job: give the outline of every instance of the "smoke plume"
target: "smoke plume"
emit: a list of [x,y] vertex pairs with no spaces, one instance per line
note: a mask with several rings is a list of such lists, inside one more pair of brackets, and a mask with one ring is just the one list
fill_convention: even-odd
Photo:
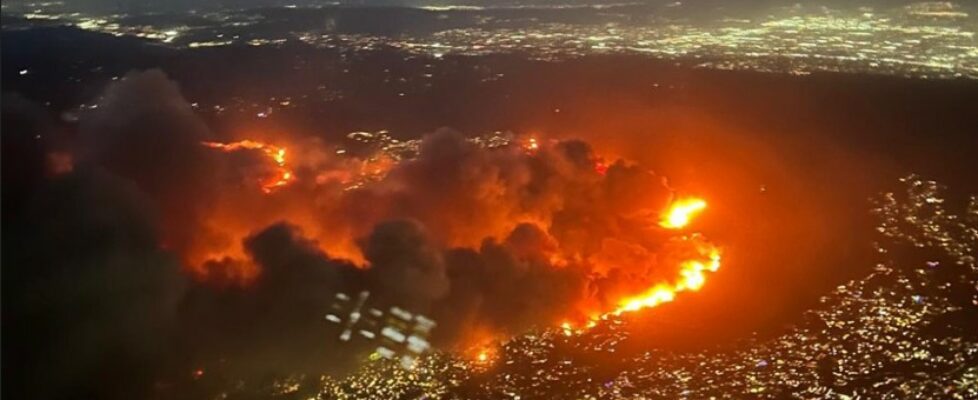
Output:
[[[676,266],[703,243],[657,226],[659,215],[674,197],[663,178],[625,160],[604,160],[583,141],[545,141],[488,148],[446,128],[422,137],[415,157],[380,164],[375,156],[344,157],[322,139],[267,135],[261,138],[218,137],[197,117],[174,83],[160,71],[133,72],[109,87],[76,125],[64,125],[66,141],[32,147],[25,163],[41,164],[56,153],[71,165],[33,176],[13,194],[4,191],[5,215],[5,232],[18,232],[6,243],[4,306],[10,333],[4,340],[4,373],[17,390],[37,398],[104,397],[105,376],[119,375],[128,389],[111,391],[140,397],[150,388],[183,378],[196,368],[216,368],[240,375],[273,371],[337,371],[360,354],[329,339],[323,319],[335,294],[370,291],[378,301],[429,315],[439,323],[432,337],[440,346],[462,348],[480,337],[518,332],[534,326],[552,326],[564,320],[583,321],[614,309],[622,297],[635,295],[675,274]],[[8,113],[25,114],[5,104],[4,159],[18,141],[15,132],[51,123],[8,125]],[[247,146],[202,145],[246,139],[255,141]],[[5,161],[4,182],[10,181]]]

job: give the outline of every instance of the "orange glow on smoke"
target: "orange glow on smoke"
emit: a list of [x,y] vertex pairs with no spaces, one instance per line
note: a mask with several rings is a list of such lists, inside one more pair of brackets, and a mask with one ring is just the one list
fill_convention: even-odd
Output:
[[74,155],[68,152],[51,152],[46,155],[46,162],[47,172],[52,175],[62,175],[73,171],[74,167]]
[[273,161],[277,167],[275,176],[260,181],[260,187],[264,193],[270,193],[279,188],[287,185],[293,181],[295,177],[292,171],[286,167],[286,148],[251,140],[242,140],[240,141],[227,143],[213,142],[202,142],[203,145],[210,148],[218,149],[224,152],[232,152],[242,150],[256,150],[260,151]]
[[669,229],[679,229],[685,227],[691,220],[694,216],[698,214],[706,208],[707,204],[704,200],[697,198],[689,198],[679,200],[674,202],[663,215],[660,226]]
[[[398,209],[374,198],[398,188],[397,174],[388,174],[400,165],[400,159],[381,152],[360,158],[344,158],[337,162],[316,164],[322,152],[311,151],[305,146],[294,146],[298,153],[289,153],[286,148],[257,140],[241,140],[230,142],[201,142],[203,146],[223,152],[251,151],[260,153],[261,166],[269,167],[257,180],[262,193],[272,193],[297,181],[293,168],[311,171],[316,185],[298,185],[275,196],[262,196],[246,184],[244,193],[231,190],[205,219],[209,237],[185,256],[200,280],[248,286],[260,272],[240,241],[266,226],[284,220],[297,227],[314,247],[333,258],[347,260],[360,268],[370,268],[356,240],[369,233],[373,222],[385,216],[386,208]],[[655,206],[650,208],[643,192],[634,196],[641,211],[636,218],[642,236],[647,234],[654,245],[665,244],[661,249],[627,237],[602,243],[601,255],[590,259],[599,276],[607,268],[625,268],[633,279],[622,280],[602,293],[567,305],[577,313],[566,320],[549,320],[558,325],[564,335],[571,336],[587,331],[605,318],[638,311],[674,301],[680,293],[699,291],[704,287],[710,274],[720,268],[721,251],[700,235],[684,229],[707,208],[707,201],[697,197],[674,198],[663,210],[660,201],[670,198],[665,186],[659,184]],[[480,219],[480,223],[456,226],[451,224],[440,225],[442,215],[420,215],[432,218],[426,222],[435,232],[447,232],[446,246],[475,247],[486,237],[504,237],[516,223],[532,223],[545,232],[553,223],[549,214],[523,214],[506,212]],[[562,247],[557,238],[550,238],[552,248],[534,249],[533,254],[555,269],[571,264],[580,248],[571,236]],[[492,346],[485,346],[498,332],[467,333],[484,337],[480,345],[468,348],[465,352],[467,358],[489,366],[498,356]],[[539,154],[555,142],[525,136],[516,142],[519,157],[556,156],[548,152]],[[355,210],[364,214],[363,219],[345,219],[346,196],[358,196],[379,206]],[[597,155],[591,158],[594,172],[602,176],[617,165]],[[624,207],[609,207],[608,213],[633,206],[628,202]],[[672,272],[659,277],[663,267]],[[379,191],[364,190],[376,184]],[[322,224],[337,219],[337,224]],[[601,179],[588,174],[588,179]]]
[[602,176],[606,175],[609,165],[602,160],[597,160],[594,164],[594,168],[595,172]]

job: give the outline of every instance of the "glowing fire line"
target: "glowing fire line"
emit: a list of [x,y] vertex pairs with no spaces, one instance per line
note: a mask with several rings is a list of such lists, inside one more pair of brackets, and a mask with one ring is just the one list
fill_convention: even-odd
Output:
[[[715,272],[720,268],[721,260],[721,253],[719,249],[709,244],[703,244],[704,248],[700,248],[701,258],[688,259],[680,263],[680,268],[677,279],[671,283],[665,282],[657,284],[640,294],[627,297],[619,301],[616,309],[590,318],[586,325],[580,328],[575,328],[567,321],[562,322],[560,326],[564,334],[568,336],[594,327],[598,321],[613,316],[619,316],[624,313],[650,308],[673,301],[678,293],[689,291],[697,291],[702,288],[706,281],[706,273]],[[686,226],[692,218],[706,208],[707,204],[704,200],[697,198],[679,199],[672,203],[662,216],[661,227],[669,229],[680,229]]]
[[227,143],[213,142],[202,142],[201,144],[207,147],[217,149],[224,152],[232,152],[242,150],[259,150],[273,161],[277,167],[275,177],[265,180],[260,183],[262,191],[267,194],[279,188],[287,185],[295,179],[293,172],[286,167],[286,148],[251,140],[242,140],[240,141]]
[[645,308],[650,308],[674,300],[677,293],[687,291],[698,291],[706,282],[706,272],[716,272],[719,268],[721,259],[719,250],[715,248],[710,248],[707,260],[689,260],[682,262],[678,280],[672,284],[662,283],[657,285],[640,295],[623,299],[619,303],[619,307],[610,314],[619,315],[625,312],[636,311]]

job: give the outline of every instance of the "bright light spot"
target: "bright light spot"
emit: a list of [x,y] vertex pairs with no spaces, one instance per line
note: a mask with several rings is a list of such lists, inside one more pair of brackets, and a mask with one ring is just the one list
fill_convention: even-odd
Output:
[[529,154],[533,154],[537,152],[540,146],[536,138],[531,137],[521,144],[524,151]]
[[483,350],[479,352],[477,356],[477,360],[480,362],[484,362],[488,361],[489,355],[487,350]]
[[698,198],[680,199],[673,203],[664,214],[660,226],[669,229],[679,229],[684,227],[693,219],[691,218],[706,208],[707,204],[704,200]]

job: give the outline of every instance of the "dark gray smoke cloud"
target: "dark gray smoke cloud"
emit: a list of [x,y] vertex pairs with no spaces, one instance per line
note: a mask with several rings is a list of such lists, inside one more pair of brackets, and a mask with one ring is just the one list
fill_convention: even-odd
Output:
[[330,305],[336,292],[354,290],[364,285],[361,271],[345,261],[331,259],[303,237],[296,227],[281,222],[245,239],[245,245],[250,257],[263,268],[261,275],[248,287],[232,287],[216,288],[205,285],[195,286],[185,299],[181,309],[181,325],[193,365],[214,366],[214,359],[223,359],[222,368],[231,375],[250,376],[276,371],[309,372],[338,369],[350,361],[350,349],[330,346],[334,341],[327,337],[323,317]]
[[364,253],[371,266],[368,273],[376,287],[375,291],[381,295],[391,297],[395,304],[414,309],[425,308],[433,302],[446,294],[450,286],[441,251],[429,237],[422,226],[412,220],[398,220],[379,224],[369,236],[360,242]]
[[79,170],[45,183],[21,218],[19,227],[4,227],[3,299],[4,321],[3,363],[5,394],[23,394],[30,398],[121,398],[144,395],[158,375],[168,364],[174,337],[177,305],[182,298],[186,281],[175,257],[159,248],[148,200],[129,182],[95,168]]
[[449,276],[452,284],[450,293],[436,305],[435,318],[445,324],[434,338],[443,344],[450,344],[473,331],[500,332],[518,332],[534,326],[552,325],[571,315],[567,307],[585,296],[588,274],[587,270],[578,266],[555,267],[550,259],[557,249],[553,240],[548,234],[533,224],[521,224],[501,243],[489,238],[476,250],[462,248],[450,250],[446,257]]
[[130,73],[108,87],[98,100],[96,108],[85,113],[80,120],[77,163],[98,165],[119,176],[130,180],[149,196],[161,215],[160,226],[166,246],[182,254],[199,236],[202,230],[199,222],[213,201],[220,164],[215,154],[199,144],[211,138],[210,130],[196,115],[175,84],[160,70]]
[[[107,151],[82,162],[63,152],[71,147],[70,129],[57,123],[45,110],[15,96],[4,93],[3,138],[4,223],[3,286],[4,341],[3,348],[4,394],[14,397],[39,398],[123,398],[146,396],[154,381],[171,365],[171,350],[175,342],[177,310],[187,284],[177,257],[161,248],[158,202],[132,178],[118,174],[112,164],[97,162]],[[92,128],[125,142],[138,123],[111,118],[94,118]],[[124,93],[126,82],[108,92],[119,94],[116,102],[107,102],[121,118],[129,115],[121,103],[133,100],[132,93]],[[136,90],[152,103],[158,87]],[[165,105],[153,109],[167,120],[170,108]]]

